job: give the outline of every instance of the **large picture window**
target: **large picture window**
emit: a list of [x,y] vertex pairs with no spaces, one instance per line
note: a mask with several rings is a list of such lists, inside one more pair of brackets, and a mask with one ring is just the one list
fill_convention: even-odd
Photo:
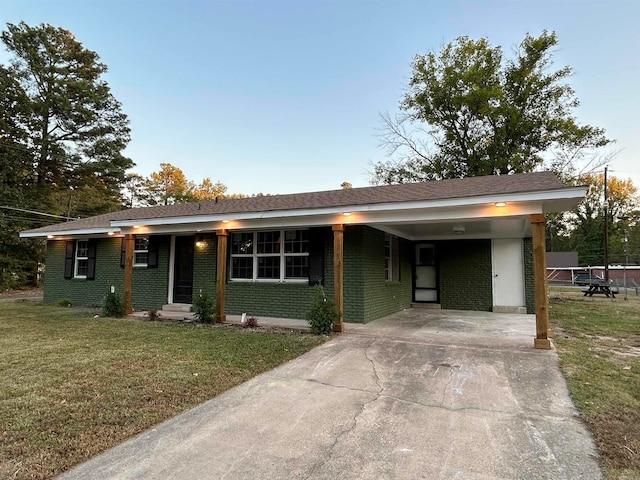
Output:
[[308,230],[277,230],[273,231],[239,232],[231,234],[231,280],[282,281],[308,280],[309,272],[309,239]]

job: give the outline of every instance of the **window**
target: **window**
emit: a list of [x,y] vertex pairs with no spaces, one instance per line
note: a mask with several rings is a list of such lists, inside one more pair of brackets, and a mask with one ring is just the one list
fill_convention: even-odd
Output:
[[89,280],[94,280],[96,271],[96,241],[92,239],[86,240],[68,240],[65,244],[65,254],[63,278],[68,279],[75,278]]
[[394,281],[399,282],[400,280],[399,245],[399,241],[397,237],[387,234],[385,236],[385,279],[388,281]]
[[89,258],[88,251],[88,240],[77,240],[76,245],[75,260],[74,277],[79,278],[86,278],[88,269]]
[[134,266],[147,266],[149,258],[149,237],[135,237],[134,248]]
[[231,280],[263,280],[268,281],[307,280],[309,273],[309,239],[308,230],[278,230],[274,231],[240,232],[232,234],[231,243]]

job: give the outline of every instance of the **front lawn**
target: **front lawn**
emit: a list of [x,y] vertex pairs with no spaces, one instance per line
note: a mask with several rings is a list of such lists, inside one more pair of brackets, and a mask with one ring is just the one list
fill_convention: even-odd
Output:
[[602,297],[584,297],[578,289],[561,289],[552,287],[550,291],[550,311],[554,341],[573,401],[593,433],[601,454],[601,461],[608,479],[640,479],[640,300],[632,289],[626,302],[621,292],[615,300]]
[[260,373],[298,356],[323,342],[322,338],[294,332],[273,332],[225,327],[205,327],[192,325],[94,317],[97,312],[87,309],[46,306],[34,301],[1,301],[0,306],[0,478],[50,478],[139,432],[180,413]]

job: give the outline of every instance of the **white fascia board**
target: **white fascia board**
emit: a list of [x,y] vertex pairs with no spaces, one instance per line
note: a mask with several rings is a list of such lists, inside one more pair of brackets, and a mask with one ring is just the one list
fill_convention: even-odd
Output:
[[114,233],[112,234],[119,234],[121,229],[109,227],[110,228],[99,227],[101,228],[91,228],[72,230],[65,230],[41,232],[20,232],[20,238],[46,238],[50,236],[57,237],[65,237],[83,235],[103,235],[108,236],[109,231]]
[[[417,210],[444,209],[476,206],[481,205],[492,205],[497,202],[540,202],[571,199],[582,199],[586,192],[586,187],[575,187],[556,190],[525,193],[518,193],[438,200],[358,205],[351,205],[313,209],[281,210],[222,214],[218,215],[194,215],[184,216],[112,221],[113,227],[132,227],[138,225],[151,226],[164,225],[220,223],[225,220],[237,222],[251,220],[283,219],[289,217],[297,218],[331,216],[340,215],[345,212],[356,213],[393,212],[394,217],[399,212],[404,211],[408,213]],[[338,223],[355,223],[346,221]]]

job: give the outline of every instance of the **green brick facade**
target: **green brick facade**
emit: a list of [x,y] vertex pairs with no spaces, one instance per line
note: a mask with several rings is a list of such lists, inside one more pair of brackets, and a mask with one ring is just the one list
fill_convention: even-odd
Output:
[[[413,293],[413,242],[399,239],[400,281],[389,282],[385,278],[385,233],[367,226],[346,226],[344,236],[344,321],[349,322],[367,322],[410,307]],[[489,311],[493,308],[491,240],[455,240],[435,242],[438,265],[439,301],[442,308]],[[76,305],[101,306],[112,285],[122,297],[124,270],[120,267],[121,239],[117,238],[97,238],[95,280],[63,279],[65,248],[65,241],[48,241],[46,270],[44,278],[45,301],[54,302],[67,297]],[[228,281],[226,287],[226,314],[246,313],[260,317],[304,318],[309,310],[315,289],[306,282],[293,283],[243,282]],[[170,236],[157,237],[158,249],[158,268],[134,267],[132,303],[135,310],[158,308],[167,303],[170,249]],[[193,295],[205,290],[215,300],[216,292],[217,239],[214,233],[195,237],[201,244],[194,252]],[[333,234],[330,227],[314,231],[316,235],[322,235],[324,240],[324,286],[327,297],[333,300]],[[526,300],[527,312],[532,313],[534,308],[533,263],[532,243],[530,238],[524,240]]]
[[[95,280],[78,279],[74,278],[68,279],[63,278],[66,241],[48,241],[47,246],[46,269],[44,276],[44,301],[54,303],[61,299],[66,298],[70,299],[74,305],[102,307],[107,294],[113,285],[116,293],[122,298],[123,293],[124,271],[120,266],[121,242],[120,238],[97,239],[95,276]],[[159,308],[167,302],[169,254],[169,237],[163,237],[159,243],[157,268],[134,267],[133,278],[132,307],[137,310]]]
[[473,310],[480,311],[491,311],[493,305],[491,240],[456,240],[445,242],[434,242],[436,246],[436,254],[439,264],[439,279],[440,301],[442,308],[447,309]]

